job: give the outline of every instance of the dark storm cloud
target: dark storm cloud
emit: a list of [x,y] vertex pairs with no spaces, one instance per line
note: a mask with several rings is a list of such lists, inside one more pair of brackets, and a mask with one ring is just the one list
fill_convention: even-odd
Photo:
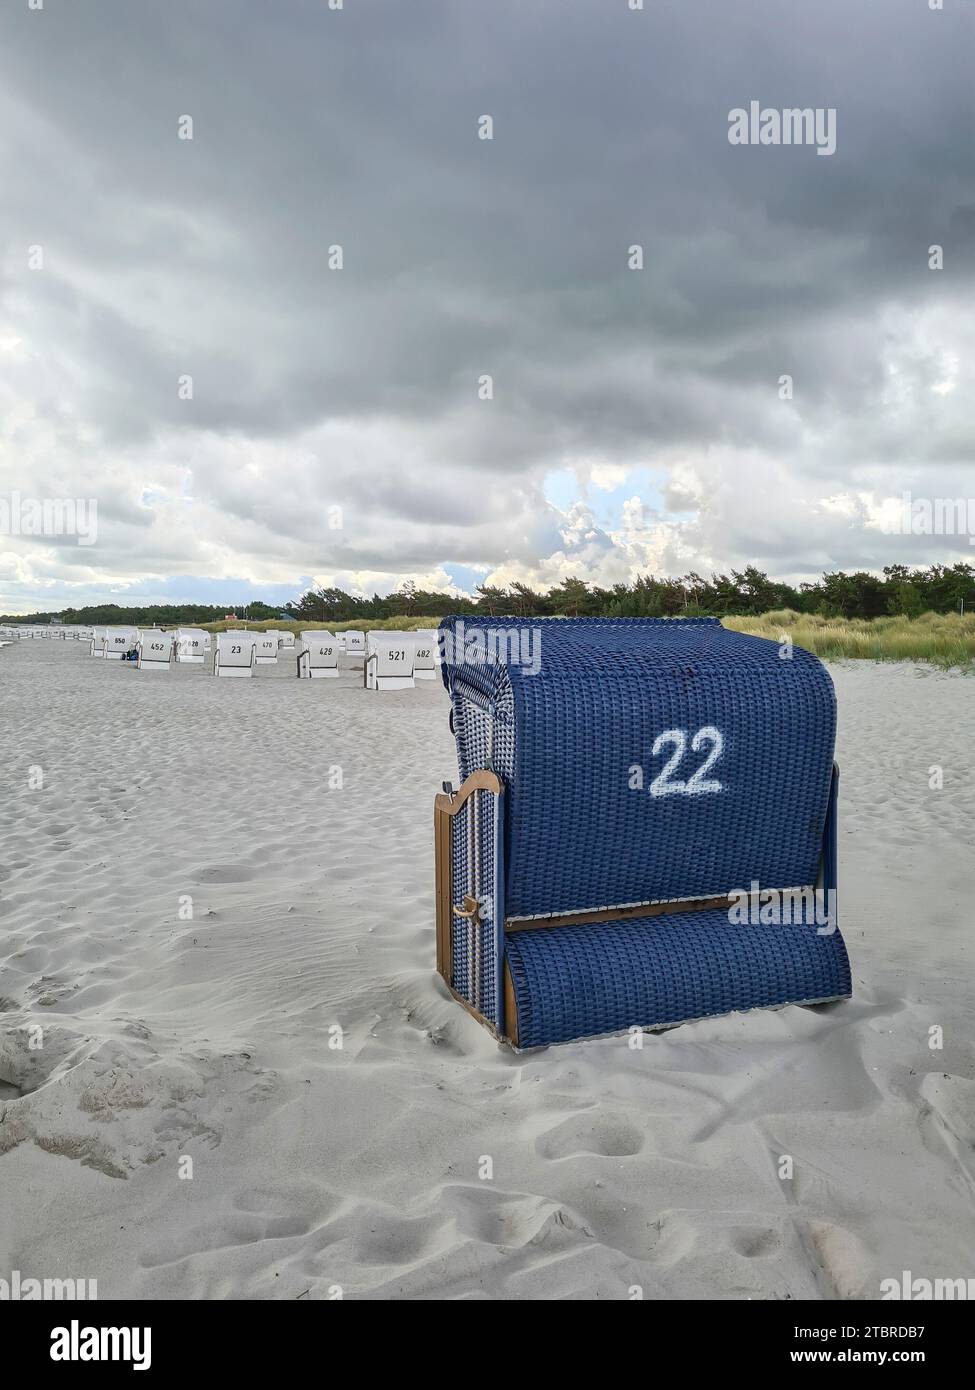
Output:
[[[637,13],[622,0],[350,1],[334,12],[321,0],[47,1],[43,11],[7,10],[2,21],[4,242],[3,321],[22,346],[3,364],[11,400],[31,403],[7,453],[31,477],[96,477],[106,520],[97,553],[107,573],[141,562],[145,573],[272,567],[268,579],[311,571],[429,572],[446,561],[531,568],[555,534],[540,491],[547,470],[596,462],[682,464],[696,475],[701,516],[676,534],[705,564],[745,556],[802,571],[831,551],[868,559],[876,539],[824,512],[812,527],[808,509],[843,486],[893,494],[904,480],[875,473],[886,464],[951,481],[971,439],[964,358],[943,395],[933,394],[965,337],[975,263],[975,154],[971,139],[971,7],[932,12],[919,0],[798,0],[786,7],[768,0],[651,0]],[[730,146],[727,113],[755,99],[767,106],[836,107],[837,150]],[[662,556],[657,520],[643,550],[626,551],[626,564]],[[347,509],[349,525],[331,534],[318,518],[332,502]],[[204,512],[195,529],[177,523],[183,494]],[[146,528],[144,491],[171,502]],[[945,245],[945,271],[928,270],[930,244]],[[627,270],[627,247],[644,246],[645,270]],[[494,117],[494,141],[475,139],[480,115]],[[477,379],[492,374],[496,399],[477,400]],[[26,269],[30,245],[44,247],[44,271]],[[795,401],[778,399],[781,375],[794,377]],[[193,141],[176,138],[180,116],[193,117]],[[327,268],[331,245],[342,244],[344,269]],[[193,400],[180,400],[176,383],[192,375]]]

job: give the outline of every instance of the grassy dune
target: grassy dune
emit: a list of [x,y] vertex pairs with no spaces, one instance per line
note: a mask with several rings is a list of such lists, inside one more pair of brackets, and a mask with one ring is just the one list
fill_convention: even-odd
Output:
[[850,658],[883,661],[911,660],[930,663],[945,669],[957,667],[970,668],[975,661],[975,613],[965,615],[926,613],[916,618],[884,617],[871,620],[830,618],[782,609],[751,617],[733,617],[722,620],[729,629],[778,641],[783,634],[788,634],[796,644],[827,660]]

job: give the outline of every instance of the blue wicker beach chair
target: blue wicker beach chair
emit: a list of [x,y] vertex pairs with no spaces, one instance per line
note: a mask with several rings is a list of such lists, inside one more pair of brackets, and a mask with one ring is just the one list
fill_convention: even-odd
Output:
[[436,796],[437,967],[454,995],[500,1037],[524,1048],[628,1029],[652,1029],[737,1010],[833,1000],[850,994],[850,969],[835,912],[837,771],[834,764],[835,701],[831,678],[817,658],[803,650],[725,630],[716,619],[536,620],[522,628],[510,620],[449,618],[440,627],[443,680],[451,696],[461,784]]

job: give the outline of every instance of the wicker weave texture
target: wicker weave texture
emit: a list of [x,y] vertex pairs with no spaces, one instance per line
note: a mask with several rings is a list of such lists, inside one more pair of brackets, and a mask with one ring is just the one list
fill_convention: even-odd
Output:
[[850,968],[841,934],[818,935],[815,926],[770,926],[730,925],[724,909],[661,916],[645,920],[524,931],[507,936],[506,947],[517,1007],[519,1046],[530,1047],[620,1031],[631,1027],[652,1028],[739,1010],[846,997],[850,992]]
[[[495,769],[508,787],[505,887],[508,916],[519,917],[712,895],[758,882],[767,887],[791,887],[815,882],[829,792],[835,730],[835,700],[829,675],[817,658],[797,647],[782,661],[778,644],[725,630],[716,620],[530,620],[541,665],[535,674],[513,661],[477,665],[445,644],[444,678],[453,697],[461,777],[480,766]],[[677,746],[673,739],[653,754],[654,742],[667,733],[685,738],[685,751],[661,787],[662,773]],[[712,729],[720,733],[721,751],[703,778],[700,771],[716,743],[706,734],[694,752],[693,738]],[[671,790],[696,776],[719,789],[698,794]],[[469,645],[474,629],[492,627],[491,619],[463,620]],[[446,619],[440,629],[452,637],[460,620]]]

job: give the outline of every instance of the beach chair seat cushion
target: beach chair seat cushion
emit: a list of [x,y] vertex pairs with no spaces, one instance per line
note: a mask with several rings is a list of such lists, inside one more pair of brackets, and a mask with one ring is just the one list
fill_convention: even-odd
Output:
[[517,1017],[506,1021],[520,1048],[639,1028],[652,1029],[735,1011],[797,1003],[815,1003],[850,994],[850,968],[840,932],[821,933],[816,925],[730,925],[726,908],[681,912],[645,919],[520,931],[506,936],[506,957]]

